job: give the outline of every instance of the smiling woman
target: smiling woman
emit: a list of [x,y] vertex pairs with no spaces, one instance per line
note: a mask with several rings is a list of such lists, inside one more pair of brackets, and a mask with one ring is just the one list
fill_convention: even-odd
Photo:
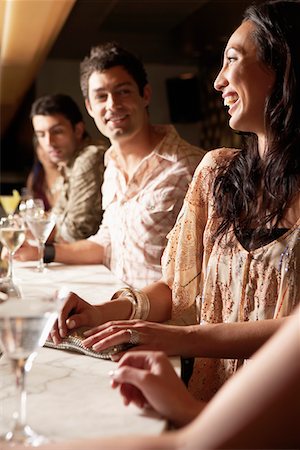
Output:
[[51,0],[37,1],[15,0],[1,0],[0,4],[1,52],[0,78],[1,86],[1,135],[5,131],[21,103],[22,98],[28,89],[69,14],[76,0],[61,0],[55,3]]
[[[254,40],[248,37],[256,30],[254,24],[250,21],[246,21],[239,27],[231,37],[225,49],[223,66],[214,84],[216,90],[222,92],[222,96],[224,100],[224,105],[229,107],[228,113],[231,117],[228,124],[234,129],[245,132],[255,132],[258,137],[265,134],[264,113],[264,106],[267,98],[270,94],[275,82],[275,73],[273,69],[269,69],[266,65],[261,64],[257,64],[258,58],[258,51]],[[264,144],[260,148],[262,155],[264,150]]]

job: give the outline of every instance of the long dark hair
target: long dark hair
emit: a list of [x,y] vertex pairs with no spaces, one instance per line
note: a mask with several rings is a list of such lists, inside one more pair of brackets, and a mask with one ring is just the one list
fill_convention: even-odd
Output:
[[[272,92],[266,102],[264,115],[267,138],[267,148],[264,160],[259,158],[257,135],[250,133],[244,134],[242,148],[228,165],[221,168],[214,184],[214,193],[217,214],[221,219],[221,223],[216,233],[216,237],[228,231],[229,227],[233,225],[235,233],[239,237],[256,223],[256,237],[262,234],[268,224],[269,229],[265,234],[271,233],[285,213],[286,209],[299,189],[300,169],[300,48],[299,41],[300,1],[283,1],[279,0],[249,6],[244,13],[244,20],[251,20],[255,26],[253,37],[257,45],[259,58],[268,67],[274,70],[276,78]],[[262,197],[258,207],[258,192],[262,192]]]

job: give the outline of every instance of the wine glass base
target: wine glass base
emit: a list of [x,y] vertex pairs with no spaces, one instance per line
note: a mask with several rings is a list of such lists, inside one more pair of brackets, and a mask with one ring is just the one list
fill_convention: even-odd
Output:
[[5,278],[1,280],[1,290],[6,294],[8,298],[14,298],[14,297],[18,298],[22,298],[22,294],[21,290],[17,285],[11,278]]
[[43,436],[38,434],[31,429],[27,424],[25,427],[20,429],[16,428],[14,430],[7,433],[1,437],[1,440],[9,443],[12,448],[15,445],[22,445],[30,447],[37,447],[46,444],[50,440]]
[[46,266],[42,267],[44,268],[36,267],[32,270],[34,270],[34,272],[39,273],[45,273],[49,272],[49,270]]

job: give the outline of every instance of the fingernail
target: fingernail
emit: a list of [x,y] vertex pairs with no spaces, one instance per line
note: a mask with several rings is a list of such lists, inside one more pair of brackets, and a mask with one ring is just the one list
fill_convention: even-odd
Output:
[[75,328],[75,324],[76,325],[74,320],[69,320],[71,321],[67,321],[67,325],[69,329],[71,329]]
[[59,333],[62,338],[66,337],[66,333],[65,330],[61,329],[59,329]]

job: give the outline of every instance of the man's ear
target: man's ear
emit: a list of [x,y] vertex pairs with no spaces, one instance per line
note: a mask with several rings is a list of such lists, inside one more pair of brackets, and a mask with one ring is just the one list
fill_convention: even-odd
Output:
[[146,84],[146,86],[144,88],[143,98],[145,103],[145,107],[148,107],[150,103],[152,95],[152,90],[150,85],[148,84]]
[[90,104],[89,100],[87,99],[85,100],[85,104],[88,114],[92,117],[94,117],[93,114]]
[[80,141],[83,137],[85,130],[85,126],[83,122],[78,122],[75,126],[75,136],[78,141]]

